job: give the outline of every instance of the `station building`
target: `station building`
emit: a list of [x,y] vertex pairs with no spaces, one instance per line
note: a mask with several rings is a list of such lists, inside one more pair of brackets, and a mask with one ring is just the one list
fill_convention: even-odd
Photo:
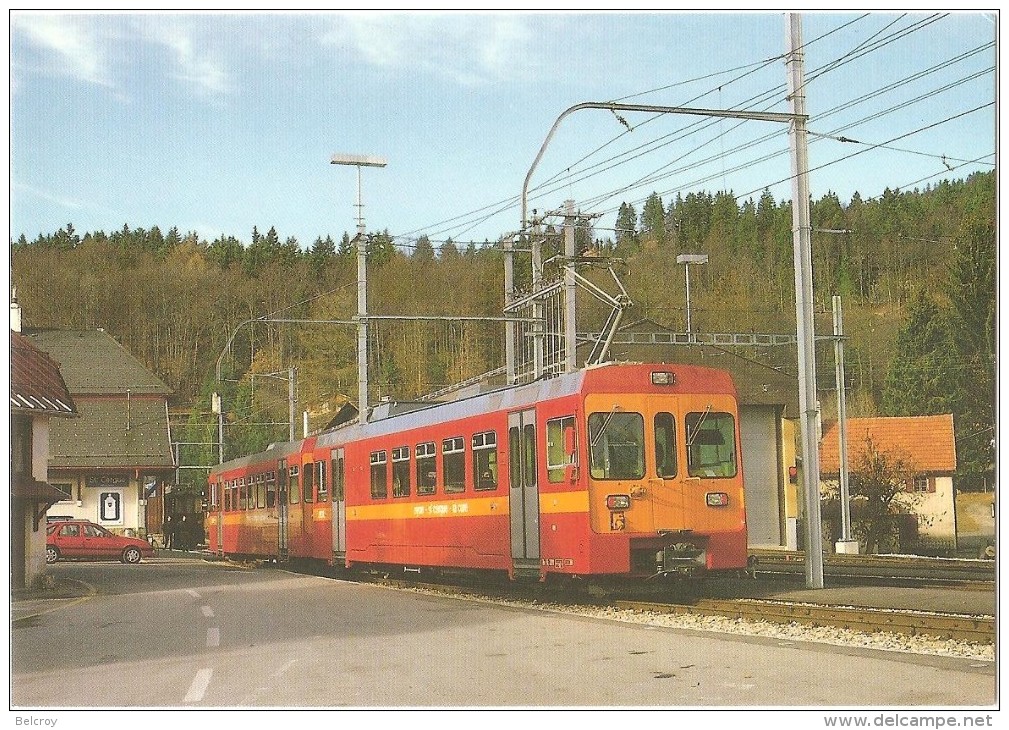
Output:
[[52,422],[48,463],[49,482],[61,495],[49,510],[49,519],[76,518],[91,520],[116,533],[146,536],[148,520],[148,500],[165,493],[167,486],[174,482],[176,465],[169,431],[168,404],[170,389],[103,329],[83,331],[37,330],[25,333],[32,344],[58,362],[80,417]]

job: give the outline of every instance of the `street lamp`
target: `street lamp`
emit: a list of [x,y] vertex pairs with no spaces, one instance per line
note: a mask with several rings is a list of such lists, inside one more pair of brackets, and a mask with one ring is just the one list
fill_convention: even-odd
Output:
[[330,162],[335,165],[355,166],[357,170],[357,234],[354,239],[357,249],[358,305],[357,309],[358,325],[358,372],[359,422],[363,424],[367,423],[368,398],[367,334],[367,281],[365,229],[361,191],[361,167],[386,167],[386,159],[364,155],[334,154]]
[[685,265],[686,289],[686,332],[690,336],[691,330],[690,283],[689,269],[691,264],[699,265],[708,263],[708,254],[682,254],[677,256],[676,263]]

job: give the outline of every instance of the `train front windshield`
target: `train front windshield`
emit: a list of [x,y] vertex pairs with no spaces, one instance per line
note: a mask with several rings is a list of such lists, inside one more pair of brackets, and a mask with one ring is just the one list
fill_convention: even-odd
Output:
[[645,438],[643,417],[638,413],[615,412],[591,414],[589,418],[589,430],[591,473],[594,479],[618,480],[623,479],[641,479],[645,474],[644,449]]

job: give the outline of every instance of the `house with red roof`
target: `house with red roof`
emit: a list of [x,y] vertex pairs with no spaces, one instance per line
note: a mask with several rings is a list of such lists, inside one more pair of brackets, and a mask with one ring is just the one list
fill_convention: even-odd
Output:
[[[885,417],[847,419],[847,461],[849,473],[853,473],[864,456],[869,439],[877,451],[903,461],[910,469],[903,491],[899,497],[917,517],[919,542],[922,547],[937,548],[956,548],[955,495],[953,477],[957,465],[953,414],[929,416]],[[836,488],[840,469],[838,424],[834,423],[825,432],[820,443],[821,484],[828,488]]]
[[45,552],[46,542],[45,519],[48,508],[66,496],[48,482],[50,420],[71,420],[79,414],[62,376],[58,362],[32,344],[30,340],[15,329],[21,326],[16,300],[12,304],[12,329],[10,337],[10,421],[11,467],[10,482],[11,588],[17,590],[34,585],[45,573]]

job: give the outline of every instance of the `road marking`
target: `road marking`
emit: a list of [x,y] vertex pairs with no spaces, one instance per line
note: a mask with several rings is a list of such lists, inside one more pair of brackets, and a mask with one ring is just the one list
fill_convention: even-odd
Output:
[[[263,685],[244,697],[238,704],[240,706],[245,706],[254,702],[261,694],[269,692],[271,688],[267,685]],[[291,659],[271,674],[271,679],[277,679],[289,670],[299,660],[295,659]]]
[[214,612],[212,608],[207,605],[202,605],[201,610],[203,616],[209,618],[214,617]]
[[192,703],[201,701],[209,685],[214,670],[206,667],[198,671],[193,680],[184,698],[184,702],[188,703]]
[[197,599],[201,598],[201,595],[196,591],[192,589],[187,589],[187,593],[192,597]]
[[209,648],[219,647],[220,643],[220,629],[215,627],[207,629],[206,646]]

